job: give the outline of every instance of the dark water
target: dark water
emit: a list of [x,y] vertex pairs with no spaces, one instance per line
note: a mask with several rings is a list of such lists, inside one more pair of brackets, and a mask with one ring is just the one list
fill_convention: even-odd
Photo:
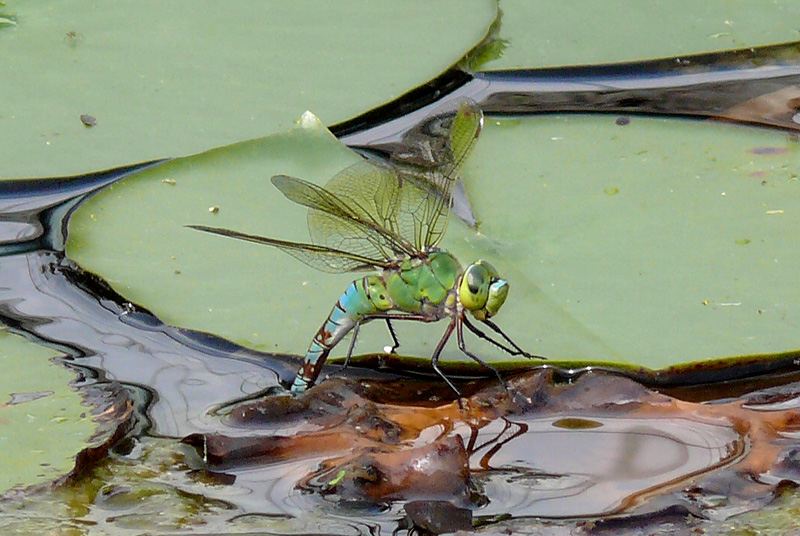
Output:
[[347,145],[382,148],[397,142],[401,134],[441,103],[467,97],[477,102],[487,115],[503,115],[557,113],[595,113],[657,115],[728,121],[794,132],[800,131],[800,45],[796,42],[782,45],[648,61],[605,65],[506,71],[490,71],[472,74],[455,71],[448,72],[429,85],[409,93],[394,102],[331,128]]
[[[73,178],[4,181],[0,185],[0,319],[8,328],[65,352],[65,362],[83,373],[83,387],[126,386],[129,398],[139,405],[136,425],[100,465],[85,468],[83,480],[38,494],[44,504],[84,493],[84,513],[61,515],[110,530],[149,531],[156,533],[183,530],[199,520],[207,531],[315,532],[345,534],[391,533],[405,513],[405,501],[446,501],[469,511],[476,525],[529,519],[527,527],[546,526],[551,533],[600,533],[601,525],[585,524],[585,519],[627,519],[656,523],[672,517],[719,518],[760,507],[773,498],[782,482],[798,481],[793,455],[798,425],[792,420],[800,391],[793,376],[776,376],[796,369],[793,355],[739,370],[739,378],[756,371],[773,373],[760,383],[729,385],[731,368],[718,368],[638,379],[652,385],[697,386],[691,397],[671,398],[623,378],[607,381],[598,373],[534,371],[520,375],[510,395],[488,380],[466,385],[470,409],[459,408],[440,381],[351,367],[326,389],[314,390],[303,403],[286,399],[280,382],[292,378],[298,357],[262,354],[209,335],[164,325],[149,312],[117,295],[101,279],[86,273],[63,255],[69,213],[92,192],[159,161]],[[800,66],[796,44],[750,51],[625,65],[476,74],[452,73],[385,110],[370,113],[333,129],[348,143],[370,151],[391,152],[403,132],[427,113],[411,106],[470,96],[490,114],[574,112],[662,114],[730,121],[791,131],[798,130]],[[21,527],[29,529],[39,513],[35,494],[21,500]],[[170,513],[159,519],[151,509],[153,497],[167,497]],[[770,424],[772,432],[754,436],[760,413],[780,420]],[[717,412],[687,401],[717,400]],[[433,522],[431,512],[406,523]],[[735,399],[747,395],[750,406],[741,409]],[[369,479],[376,470],[385,477],[381,485]],[[252,457],[231,448],[247,444]],[[152,469],[146,477],[132,467]]]

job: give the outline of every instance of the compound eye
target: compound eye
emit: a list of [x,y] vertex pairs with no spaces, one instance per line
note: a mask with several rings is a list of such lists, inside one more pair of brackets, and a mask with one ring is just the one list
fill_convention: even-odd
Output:
[[485,267],[480,264],[476,263],[469,266],[463,275],[461,284],[459,290],[459,297],[463,306],[470,311],[474,311],[483,308],[489,295],[490,276]]
[[509,285],[507,281],[503,279],[496,279],[491,284],[489,288],[488,298],[485,306],[486,316],[487,318],[495,315],[506,300],[509,289]]
[[466,274],[467,286],[470,293],[475,294],[479,294],[483,289],[486,284],[486,274],[484,270],[481,270],[479,266],[473,265],[467,270]]

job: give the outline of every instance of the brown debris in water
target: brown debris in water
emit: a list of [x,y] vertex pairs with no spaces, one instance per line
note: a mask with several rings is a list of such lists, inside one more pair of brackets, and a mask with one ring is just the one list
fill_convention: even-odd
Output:
[[[289,460],[321,459],[315,470],[296,480],[296,488],[340,500],[382,503],[393,501],[446,501],[456,506],[480,507],[494,500],[484,489],[486,474],[511,470],[509,483],[528,478],[532,491],[544,493],[536,484],[565,475],[545,465],[540,454],[524,454],[547,436],[567,433],[565,445],[584,440],[577,452],[592,451],[594,440],[613,433],[613,423],[626,423],[619,435],[622,448],[631,443],[631,459],[623,452],[587,453],[589,465],[598,464],[596,485],[613,486],[615,475],[635,480],[642,467],[614,466],[620,460],[658,463],[662,444],[708,449],[714,456],[683,474],[665,472],[662,480],[655,479],[604,507],[597,515],[647,516],[657,512],[687,512],[695,516],[723,518],[768,503],[780,487],[800,483],[800,446],[786,438],[800,430],[800,404],[787,403],[800,396],[800,383],[756,392],[722,404],[684,401],[652,390],[630,379],[607,373],[589,372],[568,383],[557,383],[552,370],[539,370],[509,378],[507,391],[495,382],[480,382],[470,398],[433,404],[429,399],[415,400],[413,393],[429,391],[413,382],[385,384],[372,380],[361,383],[336,378],[323,382],[300,397],[281,394],[236,405],[225,418],[226,425],[236,429],[237,433],[196,435],[184,439],[204,454],[211,469],[243,467]],[[669,428],[675,423],[683,423],[687,435],[705,430],[721,434],[718,446],[703,444],[704,436],[682,443]],[[379,402],[374,395],[390,387],[408,394],[393,396],[391,405]],[[542,433],[529,431],[544,422],[547,426]],[[532,495],[527,507],[536,506],[536,495]],[[654,440],[655,452],[645,451]],[[637,440],[625,443],[626,434]]]
[[[444,438],[420,447],[400,450],[364,451],[343,463],[332,459],[329,468],[322,467],[322,476],[329,475],[332,479],[341,472],[342,478],[330,489],[318,489],[324,493],[335,492],[342,500],[381,502],[388,500],[401,500],[410,497],[440,498],[466,505],[470,505],[471,487],[468,458],[463,442],[458,435]],[[310,485],[307,480],[303,485]]]
[[86,404],[92,406],[94,418],[97,428],[90,441],[92,445],[84,449],[77,454],[75,468],[61,479],[59,483],[70,484],[80,480],[84,475],[92,470],[98,462],[105,459],[110,448],[124,438],[130,431],[134,423],[134,406],[125,388],[115,382],[101,387],[91,388],[82,391],[86,399]]
[[452,533],[460,530],[469,531],[473,529],[473,516],[471,510],[457,507],[446,501],[411,501],[404,506],[406,517],[400,522],[398,530],[413,529],[424,533],[437,534]]

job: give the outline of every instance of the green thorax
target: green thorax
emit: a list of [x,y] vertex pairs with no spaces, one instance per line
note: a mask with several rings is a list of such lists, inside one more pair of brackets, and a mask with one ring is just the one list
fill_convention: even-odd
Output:
[[410,312],[423,312],[431,306],[454,305],[446,302],[455,300],[454,288],[462,272],[460,264],[449,252],[439,250],[429,254],[426,258],[410,258],[403,260],[399,270],[388,270],[383,273],[383,277],[388,293],[395,308]]

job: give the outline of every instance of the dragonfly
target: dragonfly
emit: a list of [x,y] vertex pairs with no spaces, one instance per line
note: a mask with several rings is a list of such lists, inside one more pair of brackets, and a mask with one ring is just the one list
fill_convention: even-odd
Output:
[[[393,321],[434,322],[447,319],[448,324],[431,357],[431,367],[461,398],[461,392],[439,367],[440,355],[455,330],[460,351],[495,374],[503,382],[498,371],[466,347],[463,327],[513,356],[544,359],[523,350],[491,320],[505,302],[509,291],[509,284],[488,261],[479,260],[464,268],[454,256],[439,246],[447,228],[452,204],[453,189],[465,160],[472,150],[483,126],[483,115],[476,103],[464,99],[456,109],[436,112],[404,140],[411,150],[395,152],[392,162],[363,160],[339,172],[323,187],[298,178],[282,175],[272,176],[271,183],[288,199],[309,209],[307,220],[312,243],[292,242],[203,225],[188,225],[194,229],[223,236],[277,247],[313,268],[333,273],[373,270],[372,274],[353,281],[339,298],[311,341],[302,363],[291,385],[291,391],[302,393],[314,385],[330,352],[351,331],[352,337],[345,361],[345,367],[353,352],[360,329],[366,323],[375,320],[385,320],[393,343],[390,352],[395,352],[400,345],[392,325]],[[502,342],[490,336],[472,323],[469,316],[480,322],[502,338]]]

